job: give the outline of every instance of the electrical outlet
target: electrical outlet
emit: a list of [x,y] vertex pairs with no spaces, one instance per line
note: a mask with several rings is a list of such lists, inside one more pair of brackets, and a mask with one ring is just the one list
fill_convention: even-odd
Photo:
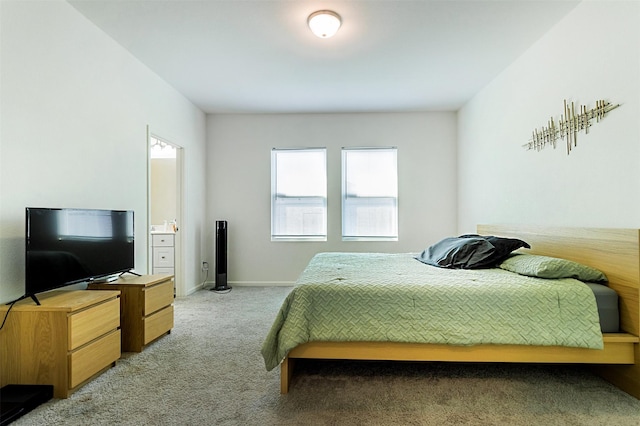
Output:
[[209,266],[208,262],[204,261],[202,263],[202,271],[207,271],[209,270]]

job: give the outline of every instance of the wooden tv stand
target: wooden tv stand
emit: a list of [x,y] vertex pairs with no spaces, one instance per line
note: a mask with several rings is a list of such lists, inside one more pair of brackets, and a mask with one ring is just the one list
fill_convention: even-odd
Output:
[[[30,299],[25,299],[15,304],[9,313],[4,327],[0,332],[0,385],[15,384],[47,384],[54,385],[54,398],[66,398],[75,390],[110,367],[121,357],[120,336],[119,291],[108,292],[79,290],[71,291],[58,290],[37,295],[41,305],[37,305]],[[0,308],[0,317],[4,318],[9,306],[3,304]]]
[[121,294],[120,301],[122,340],[122,352],[141,352],[145,346],[171,331],[174,324],[173,302],[174,298],[174,282],[173,275],[167,274],[153,274],[155,275],[131,276],[124,276],[115,281],[108,283],[92,283],[87,287],[92,290],[119,290]]

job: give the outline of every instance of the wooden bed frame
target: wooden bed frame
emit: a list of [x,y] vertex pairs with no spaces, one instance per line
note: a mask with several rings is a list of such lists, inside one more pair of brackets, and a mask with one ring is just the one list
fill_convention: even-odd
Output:
[[640,313],[640,229],[581,228],[489,225],[478,225],[477,232],[482,235],[493,235],[519,238],[529,243],[531,248],[527,253],[545,255],[573,260],[599,269],[607,275],[610,287],[619,293],[621,333],[607,333],[603,335],[604,350],[551,346],[495,345],[457,346],[452,345],[381,342],[309,342],[292,349],[281,365],[281,394],[288,393],[293,375],[295,359],[335,359],[358,360],[475,362],[542,363],[569,363],[592,364],[595,372],[626,392],[640,399],[640,351],[639,347]]

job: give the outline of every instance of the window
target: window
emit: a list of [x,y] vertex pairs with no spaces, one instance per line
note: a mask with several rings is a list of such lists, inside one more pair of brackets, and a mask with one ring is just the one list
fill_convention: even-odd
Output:
[[326,241],[327,235],[327,195],[326,148],[300,149],[277,149],[273,148],[271,158],[271,241],[297,241],[301,240]]
[[343,240],[389,240],[394,241],[398,239],[397,161],[397,148],[363,148],[353,149],[343,148],[342,153],[342,234]]

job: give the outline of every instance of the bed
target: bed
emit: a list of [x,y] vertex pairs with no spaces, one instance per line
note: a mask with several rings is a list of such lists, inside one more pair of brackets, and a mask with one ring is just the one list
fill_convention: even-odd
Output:
[[334,340],[310,339],[288,350],[280,364],[281,384],[281,393],[288,393],[292,381],[295,360],[304,358],[311,359],[327,359],[413,361],[565,363],[591,364],[596,372],[620,388],[640,399],[640,352],[638,348],[640,322],[639,318],[640,256],[640,234],[638,229],[604,229],[516,226],[478,225],[477,234],[518,238],[528,242],[531,246],[527,253],[563,258],[594,267],[605,273],[609,281],[608,286],[617,292],[619,299],[619,331],[602,333],[600,337],[600,347],[589,344],[561,341],[556,344],[538,344],[534,341],[511,344],[495,343],[489,335],[489,343],[478,343],[446,340],[434,343],[386,341],[390,339],[376,337],[368,340],[349,341],[348,337]]

